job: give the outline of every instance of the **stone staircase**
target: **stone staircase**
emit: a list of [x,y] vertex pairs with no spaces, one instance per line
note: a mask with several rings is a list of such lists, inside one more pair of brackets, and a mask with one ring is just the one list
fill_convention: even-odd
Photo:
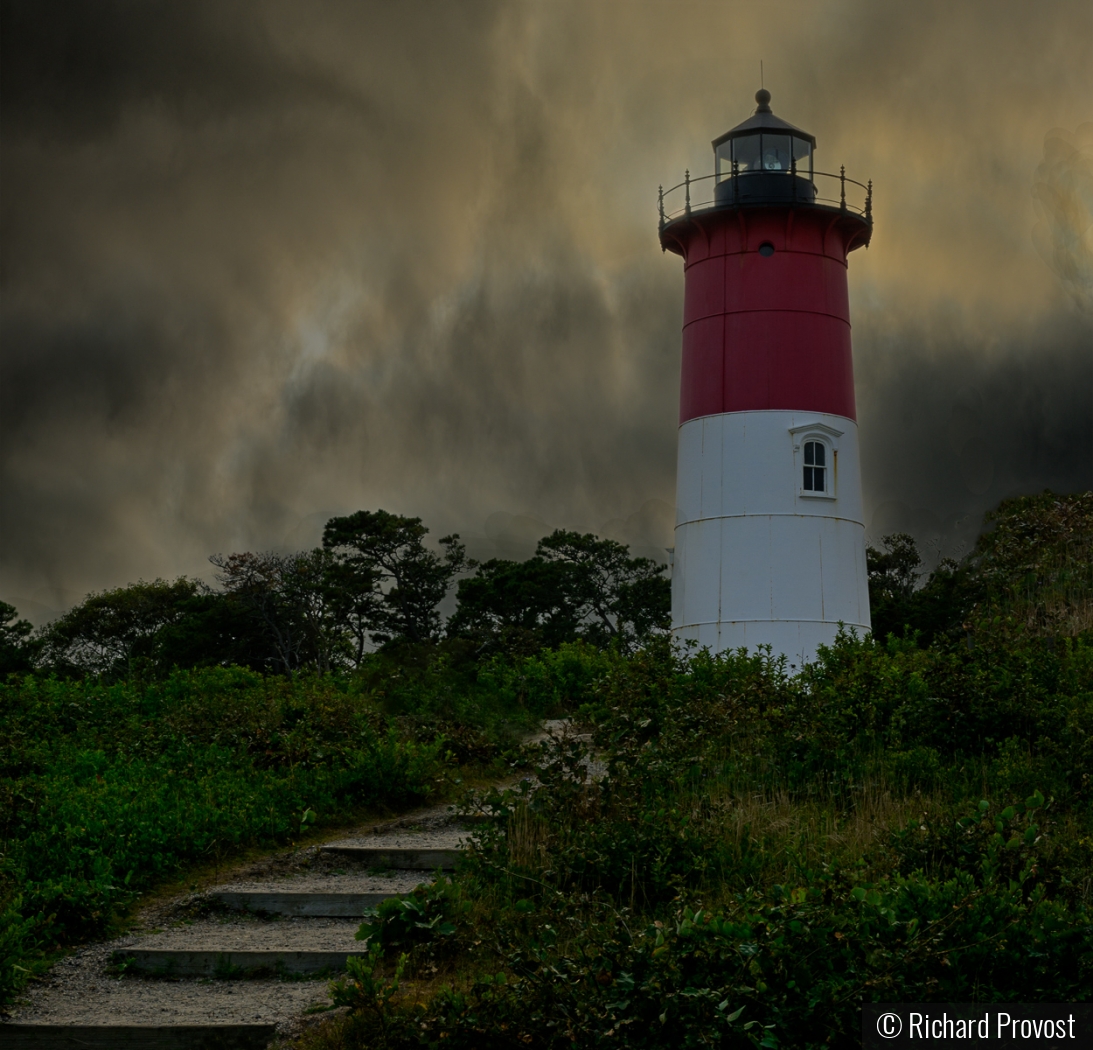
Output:
[[428,873],[454,867],[467,832],[448,809],[408,818],[295,854],[288,861],[258,866],[204,893],[183,898],[145,919],[144,927],[111,943],[83,948],[55,966],[48,981],[30,989],[28,1005],[17,1007],[10,1021],[0,1025],[0,1045],[9,1050],[68,1050],[79,1047],[97,1050],[258,1050],[278,1036],[297,1032],[308,1016],[328,1008],[327,979],[345,969],[347,957],[365,948],[354,936],[365,913],[383,900],[428,880]]

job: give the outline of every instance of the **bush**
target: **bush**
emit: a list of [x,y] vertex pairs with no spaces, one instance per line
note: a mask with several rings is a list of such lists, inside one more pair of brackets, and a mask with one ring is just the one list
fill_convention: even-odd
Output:
[[[1087,997],[1093,985],[1093,928],[1089,914],[1052,898],[1036,880],[1036,842],[1022,835],[1019,849],[991,837],[973,837],[970,863],[941,878],[920,872],[858,882],[852,871],[833,869],[814,873],[809,883],[740,893],[726,908],[675,905],[653,922],[595,897],[542,898],[525,908],[496,915],[486,971],[462,991],[451,987],[417,1010],[391,1005],[385,1024],[401,1033],[397,1046],[528,1046],[539,1048],[617,1046],[651,1048],[742,1046],[815,1048],[857,1044],[861,1001],[1075,1001]],[[1004,855],[1023,861],[1016,878],[1009,878],[998,861]],[[358,1034],[365,1046],[372,1028],[366,1023]]]
[[[1083,637],[1050,649],[1036,640],[921,650],[911,638],[880,641],[843,636],[794,680],[781,662],[762,655],[685,653],[660,643],[627,659],[609,657],[575,689],[588,730],[535,746],[536,780],[478,797],[472,804],[493,815],[425,925],[466,913],[469,933],[415,940],[414,919],[402,904],[381,912],[368,928],[373,948],[408,953],[408,973],[443,945],[460,978],[416,1007],[396,996],[384,1008],[390,1046],[634,1047],[856,1045],[862,1001],[1068,1001],[1093,995],[1093,927],[1088,872],[1093,865],[1087,769],[1093,724],[1090,646]],[[339,1038],[365,1047],[380,1029],[362,1013]]]
[[374,919],[364,921],[356,935],[356,939],[369,941],[369,948],[386,952],[394,948],[405,950],[427,946],[434,952],[438,946],[456,933],[456,919],[468,910],[467,902],[459,900],[450,879],[439,875],[434,882],[420,885],[410,892],[386,899],[377,907]]

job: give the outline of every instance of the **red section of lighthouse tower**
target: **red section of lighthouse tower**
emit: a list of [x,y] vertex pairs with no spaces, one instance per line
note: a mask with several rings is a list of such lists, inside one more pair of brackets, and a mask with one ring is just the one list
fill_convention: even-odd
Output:
[[686,274],[682,360],[680,421],[727,412],[785,409],[812,411],[856,419],[847,284],[847,253],[867,242],[870,229],[857,217],[830,208],[798,207],[712,209],[672,223],[661,233],[664,247],[684,257]]

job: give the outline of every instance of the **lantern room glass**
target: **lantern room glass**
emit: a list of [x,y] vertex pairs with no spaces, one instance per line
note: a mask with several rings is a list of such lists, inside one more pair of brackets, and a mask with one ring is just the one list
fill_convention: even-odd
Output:
[[812,146],[809,140],[793,136],[792,141],[793,155],[797,173],[803,176],[807,173],[807,177],[811,180],[813,172],[812,163]]
[[720,182],[724,178],[731,176],[732,170],[732,140],[726,140],[717,146],[715,152],[715,166],[716,182]]
[[762,134],[753,134],[737,137],[731,141],[733,159],[736,163],[737,170],[741,173],[754,172],[760,170],[760,163],[762,147]]
[[791,166],[790,135],[781,135],[763,134],[761,141],[761,169],[766,172],[788,172]]
[[755,132],[734,137],[719,144],[715,152],[715,171],[717,183],[732,176],[734,160],[738,174],[789,172],[795,168],[798,175],[811,181],[813,172],[811,142],[807,139],[785,133]]

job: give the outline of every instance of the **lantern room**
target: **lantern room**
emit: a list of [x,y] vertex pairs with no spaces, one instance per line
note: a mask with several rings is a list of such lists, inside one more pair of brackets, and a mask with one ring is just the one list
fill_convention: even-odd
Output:
[[775,116],[770,109],[770,92],[761,90],[756,93],[757,110],[751,117],[713,141],[715,160],[715,203],[722,205],[798,202],[813,203],[816,195],[813,183],[813,154],[817,145],[814,136]]

